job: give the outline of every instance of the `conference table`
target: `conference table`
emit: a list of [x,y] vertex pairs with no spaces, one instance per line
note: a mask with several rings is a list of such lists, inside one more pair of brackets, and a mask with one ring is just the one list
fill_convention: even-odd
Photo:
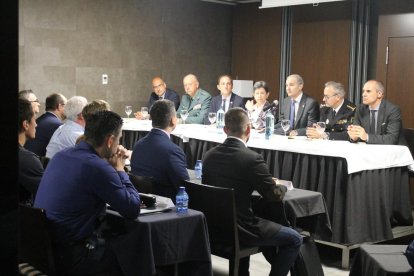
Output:
[[[392,145],[371,145],[363,143],[351,143],[347,141],[315,140],[310,140],[305,137],[297,137],[293,139],[280,135],[273,135],[269,140],[265,140],[264,133],[258,133],[254,129],[246,146],[262,155],[274,177],[292,181],[295,188],[319,192],[324,196],[332,229],[332,235],[328,241],[336,244],[349,245],[393,239],[392,228],[396,226],[409,226],[413,224],[409,194],[409,185],[408,170],[414,170],[414,161],[408,148],[404,146]],[[196,160],[202,160],[203,155],[206,151],[224,141],[226,137],[223,131],[211,126],[188,124],[181,124],[172,132],[171,140],[182,147],[187,157],[188,168],[193,169]],[[129,149],[133,149],[135,142],[145,136],[151,129],[151,120],[144,121],[133,119],[124,119],[122,144]]]
[[116,238],[110,243],[118,259],[124,275],[155,275],[160,267],[170,275],[188,275],[211,276],[212,272],[211,256],[207,224],[204,214],[195,210],[189,209],[187,214],[177,214],[174,207],[169,212],[152,213],[141,215],[136,219],[132,220],[123,218],[116,212],[112,210],[107,210],[106,222],[111,230],[111,232]]

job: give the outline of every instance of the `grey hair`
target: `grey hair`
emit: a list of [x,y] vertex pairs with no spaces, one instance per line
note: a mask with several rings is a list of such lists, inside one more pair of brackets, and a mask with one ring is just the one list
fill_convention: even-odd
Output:
[[270,90],[269,87],[265,81],[258,81],[254,83],[253,88],[253,92],[258,89],[261,88],[262,88],[267,92],[265,93],[269,93]]
[[303,85],[304,83],[304,81],[302,77],[298,74],[293,74],[287,77],[294,77],[299,85]]
[[325,88],[328,87],[332,87],[335,91],[336,94],[342,98],[344,98],[346,93],[344,87],[341,83],[333,81],[329,81],[325,83]]
[[74,96],[68,100],[65,107],[64,113],[68,120],[75,121],[80,114],[81,114],[83,109],[87,104],[88,103],[86,98],[82,96]]

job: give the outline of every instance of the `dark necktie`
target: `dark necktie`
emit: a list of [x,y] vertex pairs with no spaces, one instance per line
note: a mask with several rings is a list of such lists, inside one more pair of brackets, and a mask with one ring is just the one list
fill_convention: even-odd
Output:
[[159,96],[159,100],[163,100],[163,96]]
[[376,111],[378,110],[371,110],[370,113],[371,113],[370,118],[371,116],[370,121],[370,131],[369,133],[375,134],[376,132],[376,117],[375,119]]
[[223,111],[226,111],[226,99],[223,99],[222,102],[222,107]]
[[295,101],[293,100],[291,101],[290,114],[290,125],[291,129],[293,129],[295,118]]
[[336,115],[336,111],[334,110],[333,110],[333,117],[334,119]]

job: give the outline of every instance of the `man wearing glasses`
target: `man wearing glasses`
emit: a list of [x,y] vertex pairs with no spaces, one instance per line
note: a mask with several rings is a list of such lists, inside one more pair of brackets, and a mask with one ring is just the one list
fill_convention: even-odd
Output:
[[21,90],[23,91],[19,91],[19,99],[25,99],[31,102],[33,109],[36,115],[40,112],[40,103],[37,97],[33,92],[32,90]]
[[326,123],[326,128],[324,133],[319,133],[314,126],[306,129],[306,135],[310,138],[320,138],[334,140],[348,140],[347,127],[353,120],[356,107],[354,104],[345,98],[345,90],[342,84],[334,81],[325,82],[323,101],[325,105],[320,110],[320,121]]
[[[151,93],[149,98],[147,108],[148,106],[148,112],[150,111],[152,107],[155,102],[161,99],[165,99],[169,100],[173,102],[175,106],[176,111],[177,110],[180,104],[180,97],[177,92],[171,89],[167,88],[166,84],[161,77],[154,77],[152,80],[152,86],[153,92]],[[141,113],[142,112],[137,111],[139,112],[134,113],[136,119],[144,119]]]

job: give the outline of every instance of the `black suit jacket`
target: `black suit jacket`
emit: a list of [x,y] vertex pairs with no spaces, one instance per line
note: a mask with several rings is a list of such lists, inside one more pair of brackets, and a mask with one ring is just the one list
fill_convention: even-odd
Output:
[[19,202],[31,202],[35,195],[38,189],[44,171],[43,166],[37,155],[30,151],[25,149],[19,143],[18,148],[18,159],[19,163],[18,170],[19,197]]
[[280,230],[280,225],[271,221],[257,217],[252,210],[251,193],[256,189],[267,201],[280,202],[283,197],[286,190],[285,186],[276,185],[262,156],[246,147],[240,140],[229,137],[223,143],[213,148],[206,153],[203,159],[203,166],[202,183],[214,186],[229,188],[233,188],[235,192],[236,207],[237,211],[239,230],[246,230],[244,231],[239,231],[241,241],[245,242],[249,242],[260,237],[271,237]]
[[[208,119],[208,113],[213,112],[217,112],[220,108],[222,104],[222,99],[221,95],[217,95],[212,98],[212,99],[209,110],[208,111],[205,115],[204,120],[204,124],[207,125],[211,124],[209,120]],[[234,93],[232,93],[230,99],[229,109],[235,107],[240,107],[244,109],[244,99],[238,95]]]
[[402,132],[402,125],[400,109],[399,107],[384,99],[383,99],[380,104],[378,111],[377,119],[376,132],[374,133],[369,133],[370,125],[370,111],[368,105],[360,105],[357,109],[355,115],[355,120],[354,124],[359,125],[364,128],[368,135],[368,144],[392,144],[407,145],[407,143]]
[[[319,121],[319,104],[312,98],[303,93],[299,106],[295,121],[294,126],[292,130],[296,130],[300,136],[306,135],[306,128],[311,126],[315,123]],[[283,129],[281,128],[280,121],[284,119],[289,119],[290,115],[291,97],[286,97],[283,101],[282,106],[281,104],[280,111],[279,122],[275,126],[275,133],[283,135],[284,133]]]
[[320,121],[326,123],[326,128],[325,132],[329,132],[329,140],[348,140],[349,138],[347,132],[347,128],[352,122],[354,118],[356,106],[353,103],[346,99],[344,101],[341,107],[334,118],[333,113],[333,109],[330,107],[322,107],[320,111]]
[[[180,104],[180,98],[177,92],[174,91],[168,88],[167,88],[165,93],[164,95],[164,99],[167,99],[173,102],[174,102],[175,108],[177,110]],[[150,97],[148,103],[148,110],[150,111],[152,106],[159,98],[159,96],[154,93],[156,92],[152,92],[150,95]]]

